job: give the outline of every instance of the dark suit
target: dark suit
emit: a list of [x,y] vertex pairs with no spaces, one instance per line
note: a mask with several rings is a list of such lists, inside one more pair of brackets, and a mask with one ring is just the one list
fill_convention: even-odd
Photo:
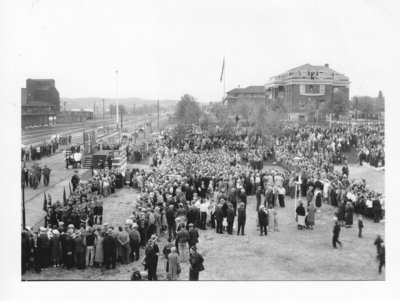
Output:
[[246,212],[245,208],[241,207],[238,210],[238,228],[237,235],[239,235],[241,229],[241,234],[244,235],[244,230],[246,219]]
[[112,268],[116,268],[116,255],[117,241],[115,237],[111,234],[109,234],[104,238],[103,242],[104,258],[106,269],[110,269],[110,264],[112,264]]
[[228,234],[232,234],[233,226],[235,217],[235,213],[233,208],[229,208],[227,212],[227,221],[228,225],[227,228]]
[[224,233],[223,232],[223,225],[222,227],[223,219],[223,212],[221,208],[222,207],[217,206],[217,208],[215,210],[215,218],[217,223],[216,232],[220,234]]

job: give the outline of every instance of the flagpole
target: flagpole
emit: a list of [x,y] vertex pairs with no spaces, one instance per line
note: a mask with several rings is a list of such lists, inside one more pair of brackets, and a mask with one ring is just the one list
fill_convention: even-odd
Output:
[[225,78],[226,74],[225,59],[225,55],[224,57],[224,72],[223,77],[224,75],[223,91],[223,101],[225,97]]
[[118,70],[116,70],[116,125],[118,131],[119,128],[119,107],[118,90]]

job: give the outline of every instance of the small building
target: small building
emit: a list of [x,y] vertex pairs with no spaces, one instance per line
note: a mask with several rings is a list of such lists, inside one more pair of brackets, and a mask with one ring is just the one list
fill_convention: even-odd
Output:
[[308,63],[289,70],[281,74],[271,77],[269,81],[265,84],[266,99],[267,103],[277,103],[284,106],[288,113],[288,119],[296,121],[308,120],[309,121],[321,121],[326,119],[326,108],[328,104],[335,97],[343,97],[345,101],[349,101],[349,94],[350,82],[348,77],[330,68],[329,64],[321,65],[312,65]]
[[26,79],[26,88],[21,88],[21,124],[23,128],[34,126],[43,126],[55,123],[55,119],[60,107],[60,100],[59,93],[55,87],[55,79]]
[[226,98],[223,100],[229,105],[227,106],[231,107],[241,102],[247,103],[252,104],[250,103],[257,104],[265,104],[265,91],[264,86],[249,86],[246,88],[236,88],[231,90],[227,92]]

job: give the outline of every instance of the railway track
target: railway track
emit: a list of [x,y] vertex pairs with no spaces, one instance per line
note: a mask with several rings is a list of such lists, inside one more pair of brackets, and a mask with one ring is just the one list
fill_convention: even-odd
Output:
[[[62,125],[57,126],[45,129],[37,130],[33,132],[28,130],[23,132],[21,142],[26,145],[30,145],[40,143],[46,140],[49,140],[51,136],[55,134],[66,135],[81,133],[86,130],[96,128],[100,126],[115,126],[115,120],[101,120],[99,121],[89,122],[76,124]],[[134,124],[138,127],[143,127],[145,123],[151,121],[153,122],[157,120],[157,116],[143,116],[141,117],[135,116],[127,119],[123,120],[124,128]],[[160,114],[160,118],[164,118],[167,113]]]

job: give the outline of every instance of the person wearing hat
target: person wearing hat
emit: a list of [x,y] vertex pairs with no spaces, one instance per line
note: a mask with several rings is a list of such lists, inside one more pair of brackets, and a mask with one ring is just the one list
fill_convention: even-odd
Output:
[[158,257],[159,249],[157,243],[156,245],[156,240],[150,239],[149,239],[147,243],[147,245],[145,249],[145,262],[148,272],[148,281],[157,280],[157,273]]
[[179,258],[176,247],[172,247],[171,250],[170,254],[168,256],[168,262],[167,279],[170,280],[178,280],[179,275],[181,271]]
[[106,269],[110,269],[110,265],[112,266],[112,270],[116,268],[116,262],[117,240],[115,236],[114,237],[112,228],[108,228],[107,230],[107,234],[104,239],[103,242],[104,260],[106,268]]
[[50,240],[51,258],[53,263],[53,267],[59,267],[61,255],[61,246],[60,235],[59,231],[55,229],[56,230],[52,230],[52,234],[53,234]]
[[196,247],[192,246],[190,249],[190,261],[189,259],[190,264],[189,277],[189,281],[198,281],[199,279],[199,273],[204,270],[204,264],[203,266],[204,259],[201,254],[198,253]]
[[86,268],[85,261],[85,253],[86,249],[84,244],[84,240],[82,236],[82,234],[80,230],[77,230],[75,234],[74,243],[75,254],[76,260],[76,265],[77,269],[84,269]]
[[140,234],[138,230],[138,226],[135,222],[132,226],[131,230],[129,232],[130,255],[130,259],[131,261],[138,260],[140,255],[139,252],[140,248],[141,238]]
[[197,229],[195,228],[193,223],[192,223],[188,225],[189,229],[189,248],[196,245],[199,241],[198,242],[199,234],[199,233]]
[[37,243],[41,257],[41,269],[45,269],[51,265],[50,261],[51,257],[50,250],[50,240],[47,231],[48,230],[44,227],[40,227],[40,234],[39,234]]

